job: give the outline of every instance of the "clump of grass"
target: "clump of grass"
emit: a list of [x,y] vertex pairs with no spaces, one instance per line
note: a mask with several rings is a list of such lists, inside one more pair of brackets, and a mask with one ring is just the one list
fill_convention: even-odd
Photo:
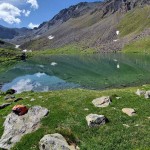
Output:
[[79,143],[79,139],[75,136],[72,130],[68,127],[58,127],[55,129],[56,133],[59,133],[64,136],[66,140],[68,143],[68,144],[72,145],[73,144],[77,145]]

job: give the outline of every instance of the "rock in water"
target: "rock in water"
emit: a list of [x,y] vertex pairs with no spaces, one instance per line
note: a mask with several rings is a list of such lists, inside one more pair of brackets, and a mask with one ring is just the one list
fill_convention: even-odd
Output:
[[63,136],[60,134],[56,133],[54,134],[50,134],[46,135],[40,140],[39,145],[39,149],[42,150],[77,150],[75,147],[69,146],[67,142]]
[[140,96],[145,94],[146,92],[143,90],[138,89],[136,92],[137,95]]
[[93,100],[92,102],[95,106],[96,107],[106,107],[110,105],[111,104],[111,100],[109,96],[104,96]]
[[15,94],[16,92],[16,90],[12,89],[10,89],[6,91],[6,94]]
[[150,91],[146,91],[145,95],[144,95],[146,99],[149,99],[150,97]]
[[128,116],[132,116],[136,115],[136,113],[134,109],[130,108],[123,108],[122,111],[124,113],[128,115]]
[[5,121],[3,125],[4,127],[4,132],[0,140],[0,148],[5,149],[11,149],[14,145],[16,143],[20,141],[23,135],[30,133],[36,130],[40,127],[40,120],[49,113],[47,109],[40,106],[36,106],[31,108],[28,111],[28,113],[22,116],[19,116],[12,112],[7,116]]
[[95,127],[103,125],[107,123],[108,121],[108,120],[104,115],[90,114],[87,116],[86,115],[86,119],[89,127]]

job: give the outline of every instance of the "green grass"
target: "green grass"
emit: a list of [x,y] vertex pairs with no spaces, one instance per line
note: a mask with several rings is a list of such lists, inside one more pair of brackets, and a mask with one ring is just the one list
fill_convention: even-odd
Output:
[[90,48],[84,48],[81,46],[76,45],[74,44],[70,44],[72,45],[67,45],[59,48],[53,49],[49,49],[41,51],[32,51],[34,52],[30,55],[74,55],[78,54],[82,55],[87,54],[93,54],[94,52],[94,50]]
[[15,64],[20,58],[21,54],[21,51],[18,50],[13,48],[0,48],[0,72],[3,72],[4,71]]
[[149,54],[150,52],[150,37],[148,38],[144,38],[140,40],[134,42],[128,45],[127,45],[123,48],[123,52],[126,53],[141,53],[145,54],[143,53]]
[[134,10],[127,13],[122,19],[118,26],[119,31],[120,29],[121,36],[125,36],[128,35],[132,33],[136,33],[142,31],[146,28],[149,28],[150,26],[150,6],[146,6],[142,8],[138,8]]
[[[63,134],[69,143],[75,142],[79,146],[81,150],[114,150],[112,149],[119,150],[144,150],[149,149],[150,141],[149,142],[150,127],[149,129],[150,119],[147,118],[150,117],[149,100],[144,99],[144,97],[138,97],[134,92],[140,87],[135,87],[137,88],[116,89],[104,91],[97,91],[77,89],[75,90],[53,91],[42,93],[27,92],[20,94],[16,95],[16,97],[22,97],[24,100],[20,102],[14,103],[10,106],[0,111],[0,135],[2,135],[3,131],[2,125],[4,121],[4,117],[11,112],[11,108],[16,104],[22,104],[30,106],[40,105],[49,109],[50,111],[49,116],[42,120],[42,125],[40,129],[33,133],[24,136],[20,142],[16,144],[13,150],[38,150],[38,143],[42,137],[46,134],[53,133],[57,132]],[[103,126],[96,128],[88,128],[85,118],[89,113],[103,114],[109,119],[109,123]],[[111,96],[115,94],[121,97],[120,101],[113,97],[112,103],[109,107],[105,108],[95,108],[91,102],[95,98],[106,95]],[[129,107],[134,108],[137,112],[137,116],[130,117],[122,113],[121,109],[125,107]],[[5,102],[2,95],[0,98],[0,104]],[[139,88],[150,89],[149,85]],[[128,128],[124,127],[123,124],[127,124],[131,127]],[[31,98],[37,99],[34,102],[30,102]],[[84,108],[88,108],[90,110],[85,112]],[[38,96],[44,96],[41,98]],[[134,126],[138,124],[140,126]]]

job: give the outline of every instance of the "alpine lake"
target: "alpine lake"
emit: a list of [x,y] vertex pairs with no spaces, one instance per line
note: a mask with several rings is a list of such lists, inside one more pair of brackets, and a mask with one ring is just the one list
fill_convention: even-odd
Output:
[[75,55],[48,55],[36,56],[31,58],[26,61],[19,62],[11,67],[7,68],[6,71],[0,73],[0,80],[1,90],[5,91],[11,88],[15,89],[19,93],[26,91],[43,91],[68,89],[77,88],[84,88],[88,89],[99,90],[113,88],[119,88],[131,86],[142,85],[150,83],[150,55],[126,54],[118,53],[114,54],[115,53],[111,54],[86,55],[83,56]]

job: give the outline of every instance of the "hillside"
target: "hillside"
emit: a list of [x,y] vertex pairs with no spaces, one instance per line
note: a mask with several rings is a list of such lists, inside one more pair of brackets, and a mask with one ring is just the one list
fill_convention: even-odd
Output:
[[14,45],[10,43],[0,39],[0,48],[7,48],[14,47]]
[[[28,30],[25,28],[19,30],[15,28],[12,35],[9,35],[11,39],[9,41],[15,44],[20,45],[22,49],[42,50],[49,49],[59,48],[63,46],[69,45],[76,44],[86,50],[90,48],[98,52],[105,52],[120,51],[126,46],[131,44],[137,40],[150,37],[150,21],[149,17],[150,11],[150,0],[136,0],[132,1],[128,0],[106,0],[103,2],[83,2],[78,4],[62,10],[49,21],[42,23],[39,27],[32,30]],[[120,34],[118,37],[115,31],[120,30]]]
[[18,37],[21,36],[25,35],[25,34],[30,32],[31,30],[27,28],[8,28],[0,25],[0,38],[2,39],[6,39],[10,40],[16,37],[17,35]]
[[[61,11],[51,20],[42,24],[38,29],[34,30],[34,34],[27,37],[23,39],[26,41],[22,46],[22,48],[27,48],[35,50],[57,48],[66,45],[71,44],[78,43],[78,45],[83,46],[85,49],[90,47],[98,51],[104,51],[104,52],[121,50],[124,46],[132,42],[137,38],[141,38],[149,36],[149,31],[145,35],[145,30],[149,30],[150,23],[148,18],[150,10],[149,1],[139,0],[132,2],[128,1],[122,2],[122,0],[108,0],[110,1],[91,3],[81,3],[77,5],[68,8]],[[119,37],[115,34],[118,29],[121,34]],[[50,40],[47,38],[51,35],[54,36],[54,39]],[[18,42],[22,42],[22,39],[18,39]],[[134,22],[129,21],[133,20]]]

